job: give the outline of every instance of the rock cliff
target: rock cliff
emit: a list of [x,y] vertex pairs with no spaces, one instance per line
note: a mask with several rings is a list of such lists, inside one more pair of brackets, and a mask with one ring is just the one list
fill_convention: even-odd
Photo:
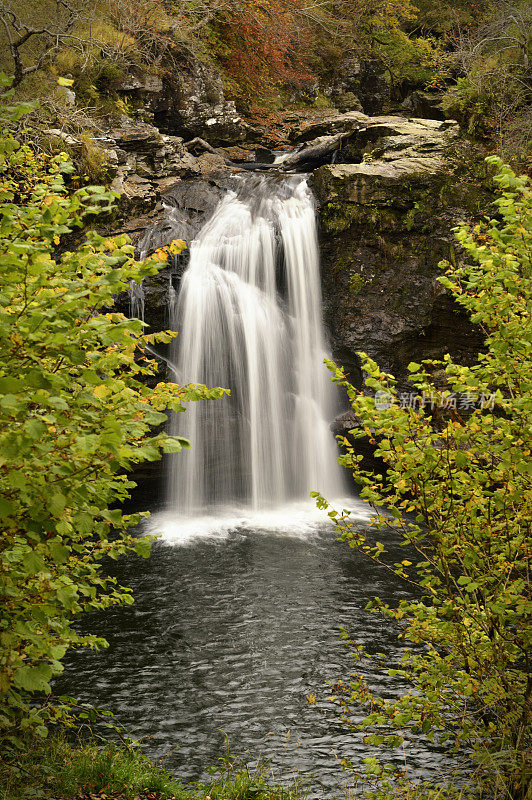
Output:
[[[163,134],[151,123],[124,119],[121,125],[108,133],[104,143],[114,175],[113,188],[121,194],[121,229],[132,234],[141,252],[149,252],[177,237],[190,242],[227,188],[231,174],[245,168],[281,171],[306,170],[317,200],[321,239],[324,313],[335,359],[346,368],[354,382],[360,382],[357,352],[364,349],[407,388],[408,361],[441,356],[448,351],[468,363],[476,358],[483,339],[437,281],[439,260],[455,257],[452,227],[468,214],[460,204],[461,196],[452,183],[457,179],[449,165],[449,153],[457,142],[458,128],[455,122],[393,116],[370,116],[355,110],[343,114],[329,110],[321,114],[305,115],[290,114],[283,162],[273,166],[271,152],[263,147],[262,140],[242,142],[237,138],[224,148],[198,137],[187,143],[182,136]],[[186,262],[182,258],[146,285],[145,321],[155,330],[168,325],[166,310],[170,284],[176,288]],[[205,134],[205,124],[199,123],[182,132]],[[120,306],[127,311],[127,298],[121,298]]]
[[345,134],[338,158],[350,162],[322,166],[314,172],[311,182],[317,198],[321,223],[322,265],[325,312],[335,357],[350,373],[355,382],[360,380],[356,353],[362,350],[374,357],[384,369],[393,373],[406,389],[408,361],[440,357],[449,352],[466,362],[474,361],[482,344],[482,337],[437,281],[439,260],[455,258],[453,226],[466,216],[466,211],[448,204],[448,184],[455,178],[448,170],[447,153],[458,134],[457,125],[451,122],[395,117],[366,117],[347,113],[331,121],[332,129]]

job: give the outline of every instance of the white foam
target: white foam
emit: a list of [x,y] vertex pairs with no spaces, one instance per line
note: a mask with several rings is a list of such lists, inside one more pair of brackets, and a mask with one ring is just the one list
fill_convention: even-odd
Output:
[[[143,533],[157,536],[161,541],[173,545],[184,545],[203,539],[223,539],[235,533],[253,531],[255,535],[266,534],[290,538],[309,538],[329,528],[332,532],[335,526],[325,510],[318,509],[313,500],[309,500],[284,505],[269,509],[253,511],[248,508],[218,507],[214,513],[195,516],[180,516],[169,509],[152,515],[143,525]],[[350,521],[369,521],[374,513],[368,505],[355,498],[340,498],[330,502],[330,507],[341,513],[345,510],[350,511]]]

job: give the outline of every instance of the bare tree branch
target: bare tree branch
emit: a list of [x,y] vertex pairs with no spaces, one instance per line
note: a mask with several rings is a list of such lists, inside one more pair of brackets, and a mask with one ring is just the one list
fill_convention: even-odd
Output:
[[[62,43],[71,37],[71,32],[75,25],[81,17],[83,6],[76,7],[66,0],[57,0],[55,18],[37,27],[31,25],[10,5],[4,2],[0,2],[0,21],[6,35],[7,44],[13,63],[13,80],[10,86],[4,87],[0,91],[2,93],[19,85],[26,76],[39,70],[44,64],[46,59],[58,51]],[[25,46],[31,41],[32,46],[31,53]]]

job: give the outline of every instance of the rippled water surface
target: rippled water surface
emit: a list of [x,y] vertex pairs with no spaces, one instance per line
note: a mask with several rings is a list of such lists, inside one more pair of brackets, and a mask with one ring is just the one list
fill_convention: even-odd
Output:
[[[339,635],[340,626],[347,626],[355,642],[375,651],[398,653],[397,629],[389,622],[363,609],[370,597],[398,598],[404,591],[390,576],[335,539],[333,528],[297,512],[276,517],[224,519],[222,524],[208,526],[205,520],[185,529],[186,535],[179,535],[180,525],[162,517],[155,517],[154,526],[167,539],[155,545],[150,560],[132,559],[112,565],[119,580],[134,590],[136,604],[84,620],[84,627],[109,639],[108,651],[72,653],[57,689],[114,712],[120,722],[139,738],[145,737],[147,751],[153,756],[166,756],[166,763],[184,782],[202,778],[207,767],[226,755],[226,734],[232,754],[253,762],[261,755],[270,759],[275,776],[312,775],[316,781],[314,793],[338,797],[347,781],[336,759],[347,756],[354,760],[369,754],[360,736],[350,733],[320,700],[328,696],[327,682],[346,676],[352,666],[349,651]],[[436,763],[435,753],[422,746],[407,752],[409,767],[413,775]],[[391,679],[373,675],[371,683],[391,692]],[[318,705],[310,706],[305,697],[311,692],[318,696]],[[368,516],[362,510],[357,514],[360,526]]]

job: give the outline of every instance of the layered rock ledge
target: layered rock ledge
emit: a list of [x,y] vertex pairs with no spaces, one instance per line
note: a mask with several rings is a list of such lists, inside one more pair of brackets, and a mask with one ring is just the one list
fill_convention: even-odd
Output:
[[361,381],[357,351],[367,352],[386,370],[395,374],[403,388],[408,388],[408,362],[424,358],[439,358],[449,352],[466,362],[474,361],[482,345],[482,337],[438,282],[440,260],[455,258],[452,227],[467,216],[464,210],[449,204],[449,186],[454,180],[446,155],[458,134],[458,125],[452,121],[379,117],[369,118],[352,111],[331,121],[334,129],[343,137],[337,160],[347,162],[320,166],[313,174],[311,181],[319,206],[325,315],[331,335],[334,357],[347,369],[355,384]]
[[[181,137],[161,133],[152,124],[126,119],[102,141],[114,171],[113,188],[121,194],[122,229],[132,234],[142,252],[149,252],[177,237],[191,241],[231,182],[232,173],[257,168],[278,172],[311,171],[309,179],[317,199],[320,227],[324,313],[335,358],[350,374],[354,382],[361,381],[357,351],[366,351],[407,388],[409,361],[427,357],[438,358],[449,352],[467,362],[475,361],[483,339],[437,281],[440,259],[455,257],[452,227],[467,216],[456,196],[448,155],[457,140],[458,127],[456,122],[389,116],[371,117],[356,110],[344,114],[327,112],[322,119],[294,118],[285,156],[281,163],[254,163],[272,154],[260,141],[217,148],[198,136],[188,143]],[[170,265],[146,287],[146,320],[154,330],[166,326],[170,279],[177,285],[186,263]]]

